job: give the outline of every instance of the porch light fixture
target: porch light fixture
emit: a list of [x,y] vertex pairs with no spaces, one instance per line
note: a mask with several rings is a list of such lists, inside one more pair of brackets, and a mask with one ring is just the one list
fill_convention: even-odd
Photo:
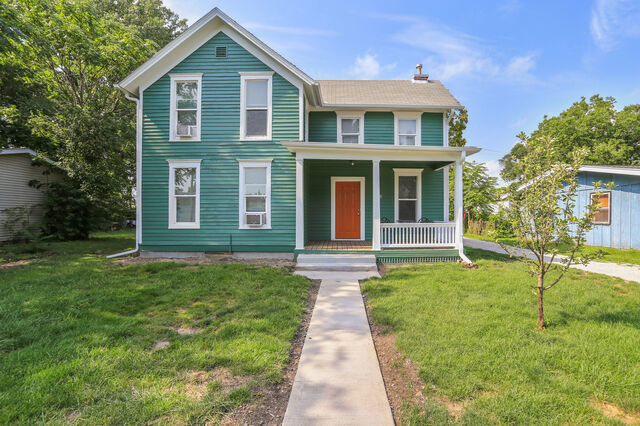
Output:
[[352,159],[350,162],[351,167],[352,166],[356,165],[355,164],[355,163]]

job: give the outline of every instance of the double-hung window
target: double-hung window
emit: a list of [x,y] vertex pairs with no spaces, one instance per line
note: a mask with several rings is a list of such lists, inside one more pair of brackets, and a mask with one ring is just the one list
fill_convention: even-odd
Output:
[[337,138],[338,143],[353,144],[359,144],[363,143],[364,113],[352,113],[348,114],[344,113],[338,113],[337,118],[338,118],[337,127],[338,131]]
[[272,136],[272,82],[273,72],[241,72],[241,101],[240,136],[241,140],[271,140]]
[[421,217],[421,183],[422,169],[394,169],[395,181],[395,222],[418,222]]
[[607,191],[606,192],[592,193],[590,194],[591,198],[591,202],[599,204],[600,208],[593,218],[593,223],[596,224],[606,225],[610,225],[611,221],[611,203],[610,205],[611,192]]
[[201,103],[202,81],[202,74],[170,74],[171,81],[170,110],[170,139],[173,141],[199,141],[201,130]]
[[239,229],[245,229],[258,228],[269,229],[271,225],[271,160],[261,160],[238,160],[239,164],[239,214]]
[[168,160],[169,166],[169,229],[199,229],[200,225],[200,166],[201,160]]
[[395,145],[406,146],[421,146],[421,113],[394,113],[395,129]]

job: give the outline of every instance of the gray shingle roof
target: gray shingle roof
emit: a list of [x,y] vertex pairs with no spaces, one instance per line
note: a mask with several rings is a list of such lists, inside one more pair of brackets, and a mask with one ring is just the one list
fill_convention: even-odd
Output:
[[386,106],[445,107],[449,108],[462,107],[458,101],[440,81],[430,80],[425,83],[415,83],[408,79],[406,80],[318,80],[322,97],[323,103],[333,106],[355,106],[359,105],[376,106]]

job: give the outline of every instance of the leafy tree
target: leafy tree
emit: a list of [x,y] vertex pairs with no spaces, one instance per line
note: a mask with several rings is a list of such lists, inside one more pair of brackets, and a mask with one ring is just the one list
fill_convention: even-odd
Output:
[[[498,200],[497,178],[489,176],[487,167],[482,163],[472,162],[465,162],[463,170],[463,201],[465,210],[469,212],[469,217],[475,220],[487,220],[493,212],[493,206]],[[453,215],[454,203],[454,192],[455,188],[454,179],[454,173],[449,173],[449,180],[450,214]]]
[[[20,29],[20,35],[3,38],[10,48],[0,53],[0,63],[6,66],[2,79],[11,78],[20,93],[7,99],[0,98],[4,126],[16,134],[5,133],[0,141],[5,146],[25,146],[36,149],[53,160],[68,173],[73,183],[91,199],[105,201],[113,212],[123,211],[130,204],[135,172],[135,108],[114,85],[121,80],[185,27],[185,22],[163,6],[160,0],[121,1],[99,0],[12,0],[7,8],[13,12],[3,14],[5,26]],[[36,107],[29,104],[30,92],[36,92],[43,101]]]
[[507,181],[521,180],[523,175],[521,164],[527,152],[526,143],[527,138],[537,139],[546,135],[554,140],[555,161],[566,161],[574,150],[585,148],[587,153],[584,159],[584,164],[616,164],[629,165],[640,164],[640,104],[630,105],[620,110],[615,109],[615,99],[611,97],[603,98],[596,94],[587,101],[584,97],[556,117],[545,117],[536,130],[529,136],[523,133],[518,134],[519,141],[501,161],[503,168],[501,175]]
[[[532,287],[537,296],[538,312],[538,325],[540,330],[545,328],[543,297],[545,292],[555,286],[562,278],[570,266],[575,263],[587,264],[595,255],[577,253],[584,244],[587,232],[593,227],[593,218],[600,206],[592,202],[581,216],[577,216],[574,210],[578,186],[576,176],[589,152],[586,147],[579,148],[569,154],[569,162],[558,161],[558,143],[547,136],[523,140],[524,155],[519,164],[523,179],[527,184],[523,187],[510,189],[508,193],[509,208],[507,212],[518,246],[528,248],[530,252],[508,246],[498,241],[508,253],[526,262],[531,276],[537,279]],[[570,246],[569,256],[558,258],[559,244]],[[598,182],[593,184],[596,190],[602,185]],[[561,265],[554,263],[557,258],[561,261]],[[549,273],[553,273],[552,278],[548,279]]]
[[464,138],[463,133],[466,128],[468,121],[468,111],[464,108],[461,110],[456,110],[452,111],[452,116],[450,121],[449,130],[449,145],[458,147],[465,146],[467,142],[466,138]]

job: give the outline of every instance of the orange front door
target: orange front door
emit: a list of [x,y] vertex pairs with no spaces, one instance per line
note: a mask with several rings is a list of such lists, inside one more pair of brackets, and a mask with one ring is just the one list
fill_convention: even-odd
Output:
[[361,199],[360,188],[360,182],[356,181],[337,181],[335,184],[335,239],[361,239],[360,203]]

